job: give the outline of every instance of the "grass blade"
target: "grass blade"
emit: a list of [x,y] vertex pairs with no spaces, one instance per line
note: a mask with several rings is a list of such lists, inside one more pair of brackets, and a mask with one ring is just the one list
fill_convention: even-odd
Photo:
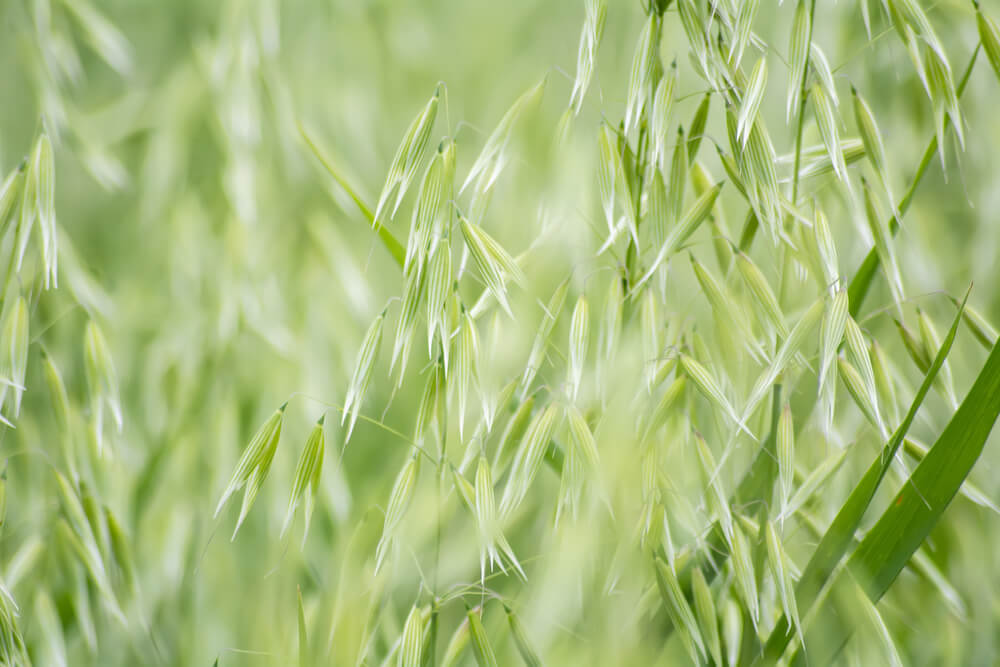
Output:
[[[962,315],[961,306],[933,363],[916,394],[904,419],[879,455],[850,495],[830,525],[810,559],[796,588],[797,607],[806,614],[845,553],[862,519],[891,463],[948,354],[954,341]],[[788,618],[782,618],[775,627],[764,648],[762,659],[771,662],[779,658],[790,640]]]
[[[324,153],[306,129],[299,123],[299,131],[302,138],[321,164],[342,189],[347,193],[370,225],[374,227],[375,216],[373,212],[333,161]],[[402,269],[405,261],[406,250],[396,237],[384,226],[378,226],[377,231],[379,237],[386,249]]]
[[[872,603],[877,603],[936,525],[941,516],[961,487],[980,455],[1000,413],[1000,346],[996,344],[968,394],[934,445],[872,529],[866,535],[848,563],[848,571]],[[838,621],[823,624],[824,641],[818,645],[829,656],[810,649],[809,660],[815,664],[824,664],[833,658],[853,632],[853,627]],[[832,619],[835,614],[827,613],[822,620]],[[803,655],[796,662],[804,664]]]

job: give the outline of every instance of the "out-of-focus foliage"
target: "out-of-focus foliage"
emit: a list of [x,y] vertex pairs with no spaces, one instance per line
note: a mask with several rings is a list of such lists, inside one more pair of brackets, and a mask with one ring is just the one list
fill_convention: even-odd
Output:
[[[911,404],[971,282],[969,324],[1000,321],[997,149],[1000,73],[983,48],[958,102],[964,67],[1000,9],[968,2],[611,2],[187,1],[8,0],[0,6],[0,179],[0,266],[5,272],[0,332],[1,464],[0,658],[40,665],[266,665],[441,664],[455,649],[458,664],[668,664],[759,655],[824,532]],[[863,619],[837,660],[858,664],[989,664],[997,661],[1000,520],[995,435],[965,486],[881,602],[838,589],[819,603]],[[964,324],[857,536],[862,539],[947,424],[985,363],[984,349]],[[428,164],[454,158],[453,175],[429,220],[435,234],[410,236]],[[763,495],[733,495],[762,441],[780,458]],[[836,303],[873,247],[880,266],[865,302]],[[400,141],[434,95],[436,113],[423,151],[399,152]],[[865,100],[884,145],[883,165],[874,156],[851,87]],[[384,187],[408,181],[405,197],[388,192],[382,237],[370,225]],[[916,175],[921,179],[894,239],[887,224]],[[417,255],[403,272],[384,242],[388,233]],[[813,48],[794,48],[792,35],[809,14]],[[401,310],[413,321],[411,344],[396,349]],[[339,409],[359,406],[351,439]],[[937,135],[944,147],[919,168],[927,143]],[[744,233],[748,209],[759,217],[755,239]],[[799,134],[803,176],[792,177]],[[450,266],[433,263],[445,246]]]

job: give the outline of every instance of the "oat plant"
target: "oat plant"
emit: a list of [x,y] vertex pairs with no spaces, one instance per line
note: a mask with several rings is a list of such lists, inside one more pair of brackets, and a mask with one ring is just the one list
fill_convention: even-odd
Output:
[[221,1],[144,4],[82,0],[20,0],[1,6],[0,87],[10,101],[0,113],[0,434],[0,665],[664,665],[995,664],[998,518],[994,424],[1000,414],[1000,371],[995,108],[1000,100],[1000,10],[983,1],[668,0],[478,3]]
[[[996,63],[997,30],[977,6],[978,37],[965,68],[953,64],[926,8],[911,0],[859,6],[852,19],[871,35],[869,50],[895,38],[927,97],[906,102],[927,107],[931,130],[926,151],[900,201],[880,124],[862,86],[849,80],[850,62],[833,69],[815,2],[799,0],[770,19],[792,18],[783,42],[760,26],[758,2],[647,1],[624,85],[624,109],[601,95],[598,127],[582,119],[608,12],[604,2],[586,2],[575,80],[542,172],[556,180],[567,143],[580,134],[594,137],[595,176],[571,194],[549,191],[540,196],[586,229],[577,252],[559,270],[541,245],[551,231],[541,219],[529,245],[506,247],[500,240],[510,221],[491,211],[492,192],[511,166],[508,146],[517,121],[541,93],[541,83],[517,99],[482,147],[470,146],[433,118],[440,88],[403,136],[386,184],[400,191],[391,215],[372,219],[407,238],[402,293],[387,305],[399,319],[393,358],[410,345],[416,313],[426,312],[428,353],[421,372],[398,382],[403,391],[425,385],[410,447],[387,504],[374,573],[414,512],[426,513],[411,536],[412,558],[396,554],[390,587],[411,587],[431,618],[420,643],[404,634],[385,656],[405,664],[437,664],[437,630],[464,601],[477,664],[498,664],[491,645],[512,641],[526,664],[577,662],[589,649],[570,647],[573,627],[604,649],[607,632],[622,633],[616,661],[724,663],[719,625],[725,623],[726,661],[737,664],[847,660],[899,661],[900,652],[877,604],[904,569],[938,571],[926,541],[955,495],[989,506],[966,480],[1000,412],[996,336],[978,336],[989,354],[969,388],[958,389],[948,361],[963,319],[979,319],[961,288],[937,313],[948,332],[943,338],[920,303],[935,296],[911,297],[897,236],[931,160],[962,159],[968,124],[959,102],[981,48]],[[932,387],[946,406],[934,444],[908,462],[901,448]],[[412,222],[393,220],[408,179],[400,165],[418,162],[430,131],[446,133],[414,200]],[[480,538],[479,572],[458,576],[456,554],[443,569],[442,541],[464,520]],[[368,332],[346,395],[352,425],[365,398],[381,339]],[[527,616],[541,652],[517,629],[509,637],[483,629],[486,614],[501,607],[510,619]],[[443,183],[436,162],[455,148],[479,153],[466,177],[450,168]],[[769,87],[769,65],[786,73],[784,105]],[[550,298],[531,273],[555,273],[560,284]],[[304,131],[305,140],[341,186],[351,188]],[[864,307],[871,287],[882,290],[883,305]],[[355,659],[379,660],[366,641]],[[692,118],[684,114],[686,96],[700,100]],[[890,320],[903,335],[902,346],[891,338]],[[514,342],[532,340],[527,358]],[[848,261],[868,246],[859,268]],[[381,235],[389,252],[402,243]],[[422,482],[415,463],[431,471]]]

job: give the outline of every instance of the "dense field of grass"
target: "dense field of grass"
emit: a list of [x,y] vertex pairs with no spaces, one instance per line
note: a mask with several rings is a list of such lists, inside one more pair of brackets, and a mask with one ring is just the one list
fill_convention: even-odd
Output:
[[1000,413],[999,282],[1000,6],[963,0],[502,2],[7,0],[0,8],[0,416],[0,665],[650,665],[705,664],[994,665],[1000,658],[1000,518],[996,419]]

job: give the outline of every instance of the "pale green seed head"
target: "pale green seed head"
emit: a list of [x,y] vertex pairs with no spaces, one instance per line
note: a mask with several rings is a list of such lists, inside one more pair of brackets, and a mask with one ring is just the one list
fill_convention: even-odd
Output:
[[[918,308],[917,312],[921,342],[927,358],[932,359],[936,356],[940,347],[940,337],[932,321],[925,311]],[[958,403],[954,388],[954,382],[949,362],[945,360],[942,364],[935,379],[936,385],[939,387],[953,409],[957,409]]]
[[[373,226],[377,229],[394,216],[406,193],[421,159],[436,117],[440,89],[436,89],[434,94],[411,122],[398,147],[389,169],[374,215]],[[394,195],[395,197],[391,212],[387,208]]]
[[897,319],[893,319],[894,323],[901,338],[906,351],[921,373],[926,373],[931,364],[931,360],[921,341],[913,335],[903,322]]
[[122,578],[129,593],[134,593],[138,585],[138,572],[133,554],[132,541],[121,524],[111,510],[106,505],[103,509],[110,541],[110,549],[113,559],[121,573]]
[[986,15],[982,10],[976,1],[977,27],[981,44],[986,55],[997,76],[1000,81],[1000,27],[992,17]]
[[652,412],[645,430],[646,438],[655,433],[675,411],[684,395],[684,390],[686,386],[686,376],[682,375],[675,379],[667,389],[663,393]]
[[[34,597],[33,617],[44,640],[41,644],[39,658],[46,664],[55,667],[65,667],[69,664],[67,660],[65,638],[59,613],[49,593],[43,589],[37,592]],[[3,626],[2,630],[4,647],[0,648],[0,656],[8,664],[28,664],[27,655],[19,656],[17,647],[22,641],[18,627],[10,622],[8,610],[4,609],[0,614],[0,622]]]
[[585,19],[581,35],[578,50],[576,74],[574,82],[569,105],[574,114],[579,114],[593,74],[597,52],[602,38],[607,12],[607,4],[605,0],[587,0]]
[[723,633],[726,649],[727,664],[731,667],[738,665],[742,642],[743,616],[738,604],[734,598],[730,597],[726,601],[723,612],[722,622],[723,628]]
[[578,395],[587,356],[590,333],[589,303],[582,293],[578,298],[572,315],[569,338],[571,395],[574,399]]
[[862,180],[866,218],[875,243],[875,248],[883,268],[886,274],[893,297],[899,310],[905,299],[902,277],[896,253],[887,225],[871,189],[866,182]]
[[848,316],[848,298],[846,288],[842,287],[835,292],[827,304],[824,316],[821,337],[821,359],[819,373],[819,392],[823,391],[831,365],[843,338]]
[[368,328],[357,356],[351,380],[346,393],[341,419],[341,426],[347,421],[347,430],[345,436],[345,445],[349,441],[371,378],[372,371],[381,345],[383,327],[385,316],[385,311],[379,314]]
[[521,396],[523,402],[527,392],[543,362],[551,333],[562,311],[571,279],[565,278],[557,287],[543,311],[542,319],[534,338],[521,380]]
[[303,541],[307,534],[316,496],[318,492],[325,450],[324,423],[325,417],[321,417],[310,432],[299,458],[294,475],[288,507],[281,531],[283,535],[291,521],[300,502],[305,502]]
[[887,163],[883,139],[873,113],[866,100],[858,92],[852,85],[851,89],[853,102],[854,115],[868,158],[877,174],[883,175],[887,173]]
[[719,632],[719,621],[713,596],[704,575],[699,567],[695,567],[692,574],[692,587],[696,614],[700,630],[707,646],[708,651],[716,665],[723,665],[722,648]]
[[519,443],[530,422],[535,402],[534,397],[530,396],[522,400],[508,420],[500,437],[494,458],[493,465],[498,468],[505,468],[512,454],[512,448]]
[[767,58],[761,57],[755,65],[743,97],[737,122],[737,139],[742,147],[745,147],[750,128],[756,123],[757,117],[766,88],[767,80]]
[[529,640],[527,631],[520,619],[510,607],[504,604],[504,607],[511,633],[519,653],[526,667],[542,667],[542,662],[531,641]]
[[765,525],[765,539],[768,565],[774,578],[781,599],[781,603],[785,614],[791,620],[800,640],[805,640],[797,607],[794,581],[792,577],[791,564],[774,524],[769,521]]
[[375,567],[376,573],[380,570],[389,549],[394,542],[396,531],[414,497],[420,466],[420,455],[415,450],[409,457],[397,476],[390,494],[386,508],[382,534],[376,549],[376,562]]
[[798,487],[790,500],[782,518],[786,518],[797,512],[830,478],[840,467],[846,459],[847,449],[839,449],[834,451],[822,462],[811,471]]
[[747,45],[751,39],[751,29],[760,4],[759,0],[747,0],[740,4],[733,32],[732,43],[728,58],[734,68],[738,68]]
[[440,663],[441,667],[453,667],[457,664],[466,646],[468,646],[470,639],[470,624],[468,618],[463,618],[462,622],[457,627],[449,639]]
[[721,191],[723,183],[720,182],[700,196],[692,205],[674,227],[670,229],[663,244],[647,272],[642,277],[633,288],[633,293],[649,280],[665,260],[680,250],[682,245],[709,215]]
[[795,456],[795,445],[793,417],[790,404],[785,403],[779,417],[776,439],[776,447],[779,485],[781,500],[781,513],[783,516],[793,489]]
[[21,401],[25,388],[25,380],[27,371],[29,338],[29,314],[25,298],[20,295],[9,307],[0,335],[0,369],[3,374],[4,386],[0,391],[0,396],[5,395],[9,389],[13,389],[13,395],[9,407],[9,413],[13,418],[20,414]]
[[480,667],[497,667],[498,663],[495,653],[490,642],[481,617],[483,611],[482,607],[474,609],[468,609],[467,616],[472,646],[478,663]]
[[659,303],[653,290],[647,289],[643,293],[640,305],[640,318],[642,341],[642,349],[647,389],[651,389],[657,361],[660,355],[662,346],[661,337],[661,324]]
[[[987,350],[991,350],[998,339],[998,332],[990,322],[977,310],[967,303],[962,311],[963,320],[975,337],[982,345]],[[961,305],[957,299],[951,299],[956,306]]]
[[660,80],[654,93],[650,119],[650,131],[652,139],[651,162],[654,167],[662,167],[666,154],[666,147],[668,129],[674,104],[677,75],[677,65],[674,61]]
[[43,131],[36,142],[28,168],[28,177],[32,182],[30,190],[35,195],[35,205],[42,244],[41,253],[44,270],[44,284],[45,288],[58,286],[57,274],[58,254],[58,233],[55,209],[55,170],[52,146],[47,133]]
[[45,379],[55,418],[60,431],[65,434],[69,428],[71,411],[68,394],[61,373],[55,363],[54,359],[43,349],[42,358]]
[[667,202],[668,224],[675,225],[681,221],[683,209],[688,172],[689,168],[688,153],[684,139],[684,133],[682,128],[678,128],[677,139],[672,157]]
[[451,247],[450,239],[446,236],[437,245],[429,261],[425,301],[428,336],[428,354],[432,359],[435,344],[447,346],[447,320],[446,305],[453,283]]
[[463,193],[473,181],[477,182],[476,190],[480,194],[491,190],[493,184],[508,161],[507,148],[518,119],[527,111],[538,104],[542,96],[546,82],[545,78],[521,95],[506,112],[488,139],[469,172],[460,190]]
[[582,459],[590,472],[598,471],[599,457],[596,440],[585,417],[575,405],[567,405],[566,410],[566,417],[572,441],[578,452],[582,455]]
[[838,178],[846,183],[848,179],[845,160],[841,151],[838,124],[834,103],[831,99],[826,89],[818,83],[814,83],[810,90],[809,97],[813,104],[817,123],[821,136],[826,147]]
[[730,546],[734,538],[734,525],[731,511],[715,459],[706,441],[699,433],[695,432],[694,436],[705,495],[705,504],[719,522]]
[[648,204],[645,218],[643,222],[644,227],[649,228],[649,239],[656,248],[662,245],[666,237],[666,231],[671,221],[668,199],[668,192],[660,169],[654,169],[649,187],[648,198]]
[[725,414],[738,426],[742,429],[746,428],[716,380],[704,365],[687,355],[682,354],[680,358],[680,365],[684,372],[693,382],[706,399]]
[[788,331],[783,313],[779,304],[778,299],[769,282],[760,269],[745,253],[739,252],[736,256],[736,266],[740,274],[749,290],[755,308],[760,314],[764,324],[770,327],[780,338],[784,339],[788,337]]
[[485,562],[488,554],[492,565],[495,554],[494,542],[498,530],[496,508],[491,467],[485,456],[481,455],[477,464],[474,489],[475,493],[475,501],[474,506],[477,525],[480,537],[480,565],[481,577],[485,577]]
[[244,487],[244,495],[238,519],[231,538],[234,539],[240,527],[246,518],[264,481],[268,475],[279,440],[284,413],[283,405],[261,428],[246,449],[228,486],[216,510],[217,514],[230,494]]
[[479,349],[480,351],[479,338],[475,323],[466,311],[461,317],[457,337],[455,341],[456,348],[455,353],[454,374],[450,379],[449,385],[457,398],[457,406],[460,437],[464,437],[464,425],[468,400],[478,381]]
[[520,273],[511,273],[516,265],[511,257],[481,228],[468,220],[464,216],[460,216],[460,226],[466,247],[472,257],[483,282],[507,313],[513,317],[509,303],[506,284],[507,277],[520,277]]
[[100,328],[94,320],[89,320],[84,335],[85,369],[93,414],[94,434],[97,441],[99,454],[104,452],[104,435],[103,420],[106,408],[110,411],[118,432],[122,427],[122,409],[117,377],[108,344]]
[[659,45],[660,26],[659,17],[654,13],[650,13],[637,42],[634,53],[628,80],[627,93],[627,100],[624,125],[626,135],[630,135],[633,129],[637,126],[652,92],[649,88]]
[[818,249],[824,274],[825,283],[831,291],[838,284],[840,277],[836,245],[826,216],[819,207],[814,206],[814,231],[816,244]]
[[7,218],[14,206],[18,198],[23,183],[22,172],[19,168],[13,168],[0,185],[0,227],[5,227],[7,223]]
[[756,576],[753,564],[753,558],[748,540],[738,523],[734,523],[732,546],[731,563],[736,584],[753,623],[756,628],[760,622],[760,606]]
[[859,372],[862,380],[867,403],[872,407],[879,429],[884,435],[887,428],[882,418],[879,403],[874,371],[868,349],[868,345],[864,334],[853,318],[848,317],[845,328],[845,338],[850,360],[853,365]]
[[414,208],[404,267],[404,274],[410,274],[411,266],[415,261],[421,272],[430,247],[435,245],[442,226],[442,218],[447,217],[449,208],[447,202],[453,197],[455,164],[455,143],[450,140],[444,140],[428,165],[421,183]]
[[610,235],[614,237],[616,224],[615,211],[617,194],[623,186],[618,185],[624,180],[623,168],[620,154],[617,147],[617,140],[613,130],[607,123],[602,123],[599,136],[599,150],[597,176],[598,193],[602,209]]
[[702,98],[688,127],[688,163],[696,161],[701,142],[704,136],[711,107],[711,102],[713,95],[708,91]]
[[400,310],[390,366],[390,374],[399,362],[397,384],[401,384],[404,376],[418,313],[424,301],[427,271],[413,265],[409,274],[405,274]]
[[514,459],[509,477],[500,504],[500,515],[507,518],[525,497],[538,471],[553,434],[556,428],[560,411],[556,405],[551,403],[535,415],[524,434]]
[[810,64],[815,72],[818,84],[822,87],[835,110],[840,104],[831,68],[824,52],[814,41],[810,46]]
[[666,609],[678,632],[688,654],[695,663],[701,663],[706,657],[706,651],[701,633],[694,614],[689,605],[683,593],[672,565],[667,564],[656,558],[655,565],[658,584]]
[[424,610],[418,605],[414,605],[411,609],[404,624],[402,635],[400,639],[399,659],[398,663],[399,667],[420,667],[424,628]]
[[869,347],[869,355],[871,360],[877,393],[881,405],[886,407],[891,418],[891,424],[899,424],[899,409],[894,381],[888,359],[882,347],[873,338]]

